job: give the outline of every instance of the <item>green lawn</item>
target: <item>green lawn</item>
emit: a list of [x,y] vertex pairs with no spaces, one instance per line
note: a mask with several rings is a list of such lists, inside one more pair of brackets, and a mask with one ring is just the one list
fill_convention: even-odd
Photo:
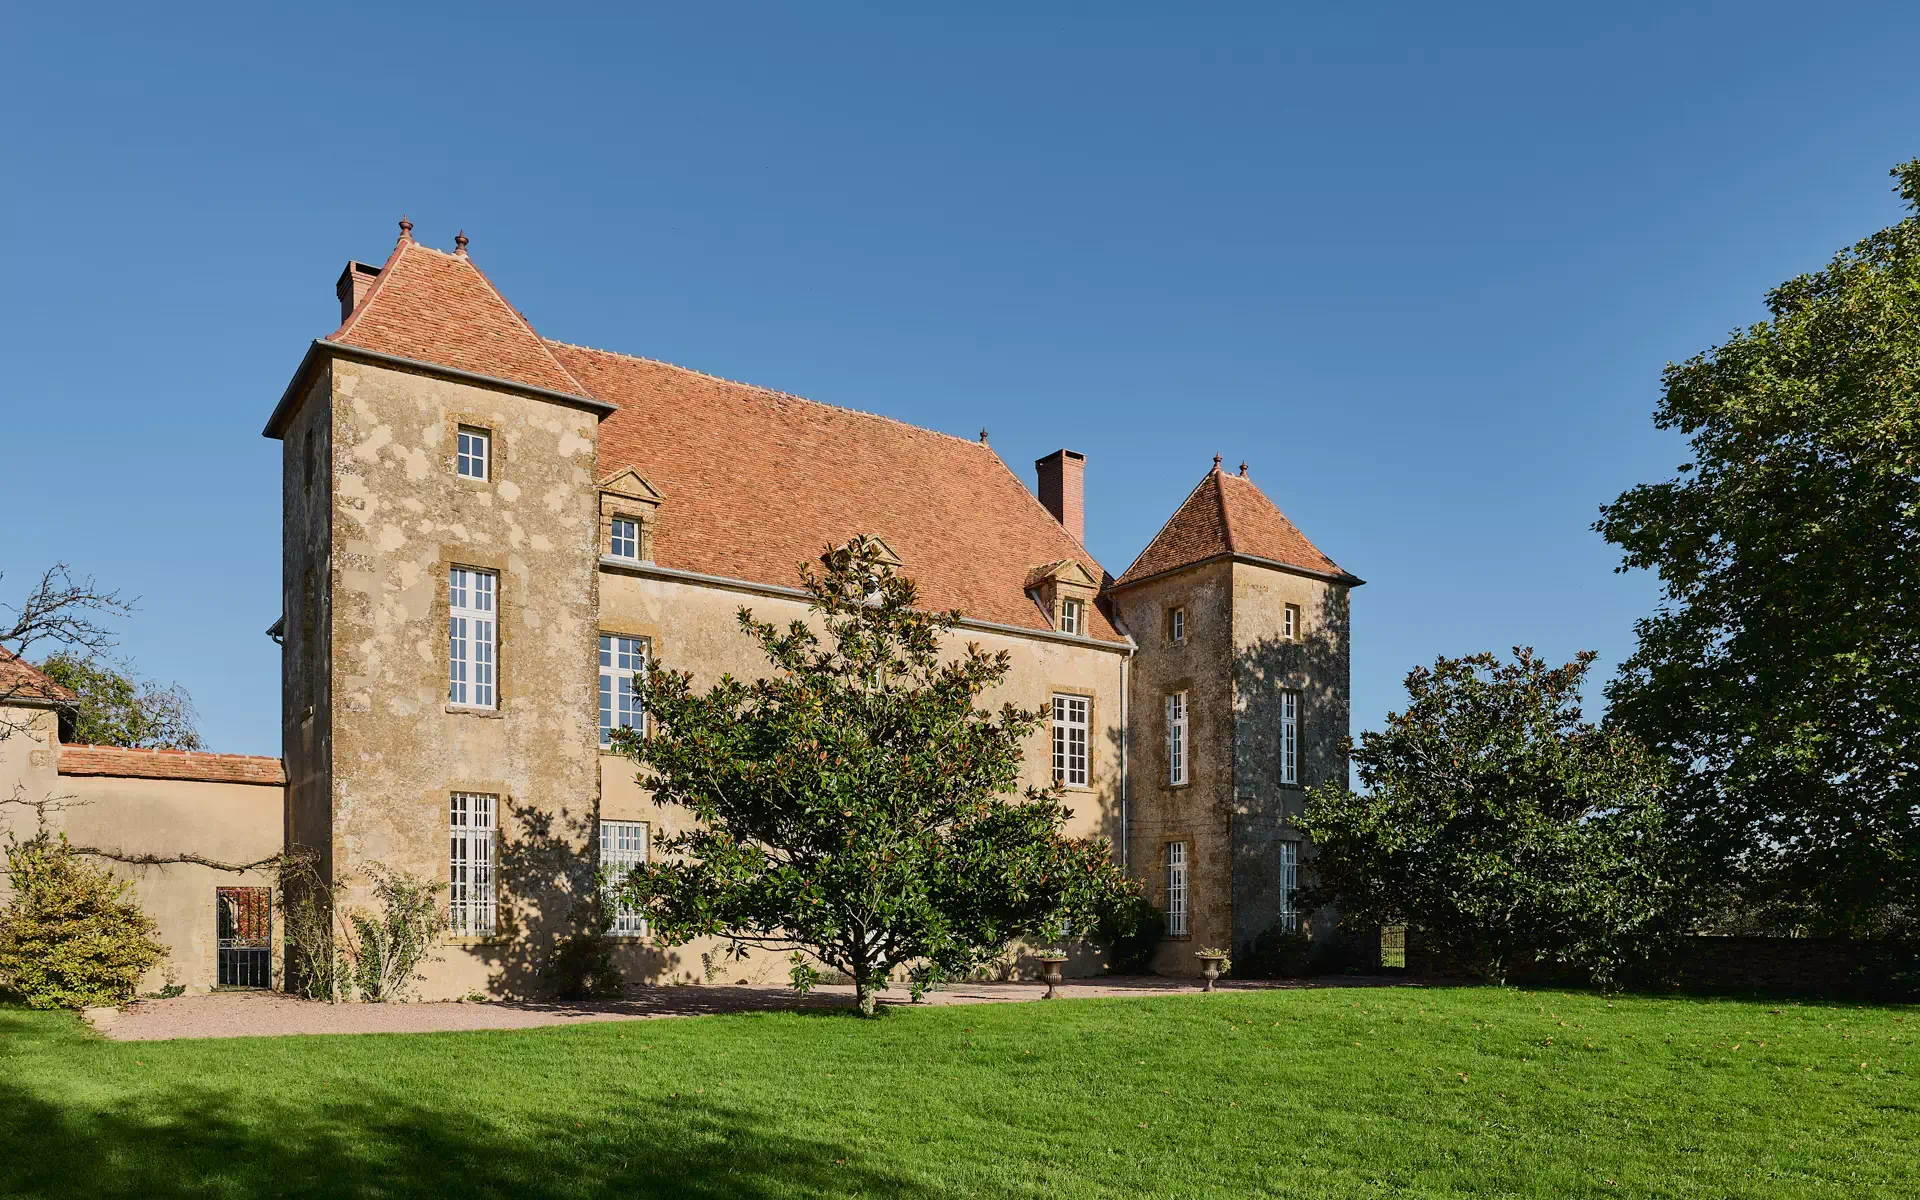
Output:
[[546,1197],[1411,1195],[1863,1197],[1920,1195],[1920,1019],[1912,1009],[1684,999],[1615,999],[1550,992],[1392,988],[1267,992],[904,1010],[868,1024],[839,1015],[772,1014],[596,1024],[534,1031],[118,1044],[97,1039],[71,1016],[0,1009],[0,1196],[351,1196]]

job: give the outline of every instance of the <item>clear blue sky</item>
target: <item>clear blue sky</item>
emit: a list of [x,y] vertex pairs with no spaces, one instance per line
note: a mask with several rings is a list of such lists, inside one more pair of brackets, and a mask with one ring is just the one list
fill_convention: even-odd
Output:
[[1560,658],[1590,646],[1611,674],[1655,592],[1588,529],[1598,503],[1683,461],[1680,442],[1650,427],[1660,369],[1761,316],[1764,289],[1901,215],[1886,170],[1920,151],[1920,5],[1661,5],[1650,6],[1151,6],[727,6],[411,10],[289,5],[6,8],[1,348],[0,597],[58,558],[143,598],[123,637],[140,670],[190,689],[215,749],[278,750],[278,653],[261,631],[279,614],[278,449],[258,432],[308,341],[336,324],[332,282],[348,257],[380,262],[405,211],[422,241],[447,249],[464,226],[475,258],[540,330],[972,436],[983,425],[1017,471],[1061,444],[1088,454],[1089,548],[1118,574],[1220,452],[1255,479],[1334,559],[1370,581],[1354,602],[1355,729],[1396,705],[1405,670],[1436,655],[1528,643]]

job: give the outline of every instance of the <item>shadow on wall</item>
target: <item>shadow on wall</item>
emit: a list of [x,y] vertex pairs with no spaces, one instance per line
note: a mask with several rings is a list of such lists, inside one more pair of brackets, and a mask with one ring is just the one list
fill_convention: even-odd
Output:
[[491,995],[513,998],[534,998],[554,995],[555,982],[548,973],[556,951],[571,936],[590,927],[597,868],[598,821],[594,810],[561,808],[557,813],[508,799],[496,858],[499,940],[480,947],[478,953],[489,968],[488,988]]
[[[1230,822],[1234,860],[1234,951],[1251,966],[1259,948],[1290,942],[1295,929],[1323,938],[1334,931],[1335,915],[1329,910],[1289,917],[1282,887],[1281,842],[1298,842],[1298,883],[1305,884],[1313,853],[1294,823],[1304,809],[1305,789],[1325,782],[1348,784],[1349,768],[1344,742],[1350,732],[1349,605],[1342,589],[1325,588],[1308,636],[1295,642],[1275,634],[1255,638],[1237,648],[1234,665],[1238,708],[1234,739],[1236,792],[1222,816]],[[1286,694],[1297,693],[1298,784],[1282,783],[1282,731]]]
[[[444,1109],[382,1089],[304,1087],[277,1098],[251,1090],[140,1086],[137,1075],[98,1106],[63,1094],[57,1103],[14,1081],[0,1088],[0,1144],[11,1149],[0,1161],[0,1195],[101,1200],[112,1197],[313,1197],[393,1195],[524,1198],[534,1200],[604,1196],[721,1197],[870,1194],[913,1197],[931,1193],[878,1167],[862,1167],[852,1149],[794,1135],[778,1115],[714,1096],[601,1097],[597,1111],[540,1113],[520,1107],[504,1122],[459,1102],[454,1087]],[[44,1032],[0,1011],[0,1042]],[[124,1057],[131,1072],[139,1048],[85,1046],[81,1051]]]

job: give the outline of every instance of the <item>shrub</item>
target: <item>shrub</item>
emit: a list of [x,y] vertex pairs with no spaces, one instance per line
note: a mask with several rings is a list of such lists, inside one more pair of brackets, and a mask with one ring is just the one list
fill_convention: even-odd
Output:
[[156,940],[157,926],[128,895],[132,884],[115,878],[108,866],[87,861],[72,851],[63,835],[56,839],[44,830],[24,842],[10,836],[5,860],[13,896],[0,918],[0,987],[30,1007],[45,1009],[117,1005],[132,999],[142,975],[165,957],[165,948]]
[[550,958],[545,973],[549,984],[561,999],[576,1000],[620,997],[624,992],[625,978],[615,962],[612,943],[603,933],[596,931],[578,931],[561,941]]
[[1121,975],[1154,973],[1153,963],[1164,935],[1165,919],[1160,910],[1137,893],[1103,911],[1090,939],[1106,956],[1109,973]]
[[376,866],[368,869],[377,910],[355,909],[346,914],[346,926],[350,934],[343,948],[349,973],[361,1000],[371,1002],[404,1001],[419,978],[418,967],[434,954],[438,939],[448,922],[436,899],[443,885],[426,881],[406,872]]
[[339,998],[335,987],[349,983],[335,939],[333,897],[325,886],[314,884],[299,889],[285,904],[283,930],[291,961],[288,983],[290,990],[306,999],[333,1000]]

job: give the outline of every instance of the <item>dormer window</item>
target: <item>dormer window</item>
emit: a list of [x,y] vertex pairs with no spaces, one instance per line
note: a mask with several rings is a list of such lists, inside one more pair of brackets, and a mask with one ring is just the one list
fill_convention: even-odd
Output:
[[1062,601],[1059,628],[1062,633],[1078,635],[1084,633],[1083,602],[1078,599],[1069,598]]
[[458,476],[484,481],[489,478],[490,433],[483,429],[462,426],[458,429],[456,468]]
[[639,523],[633,519],[616,517],[610,521],[610,543],[609,552],[613,557],[637,561],[639,556]]

